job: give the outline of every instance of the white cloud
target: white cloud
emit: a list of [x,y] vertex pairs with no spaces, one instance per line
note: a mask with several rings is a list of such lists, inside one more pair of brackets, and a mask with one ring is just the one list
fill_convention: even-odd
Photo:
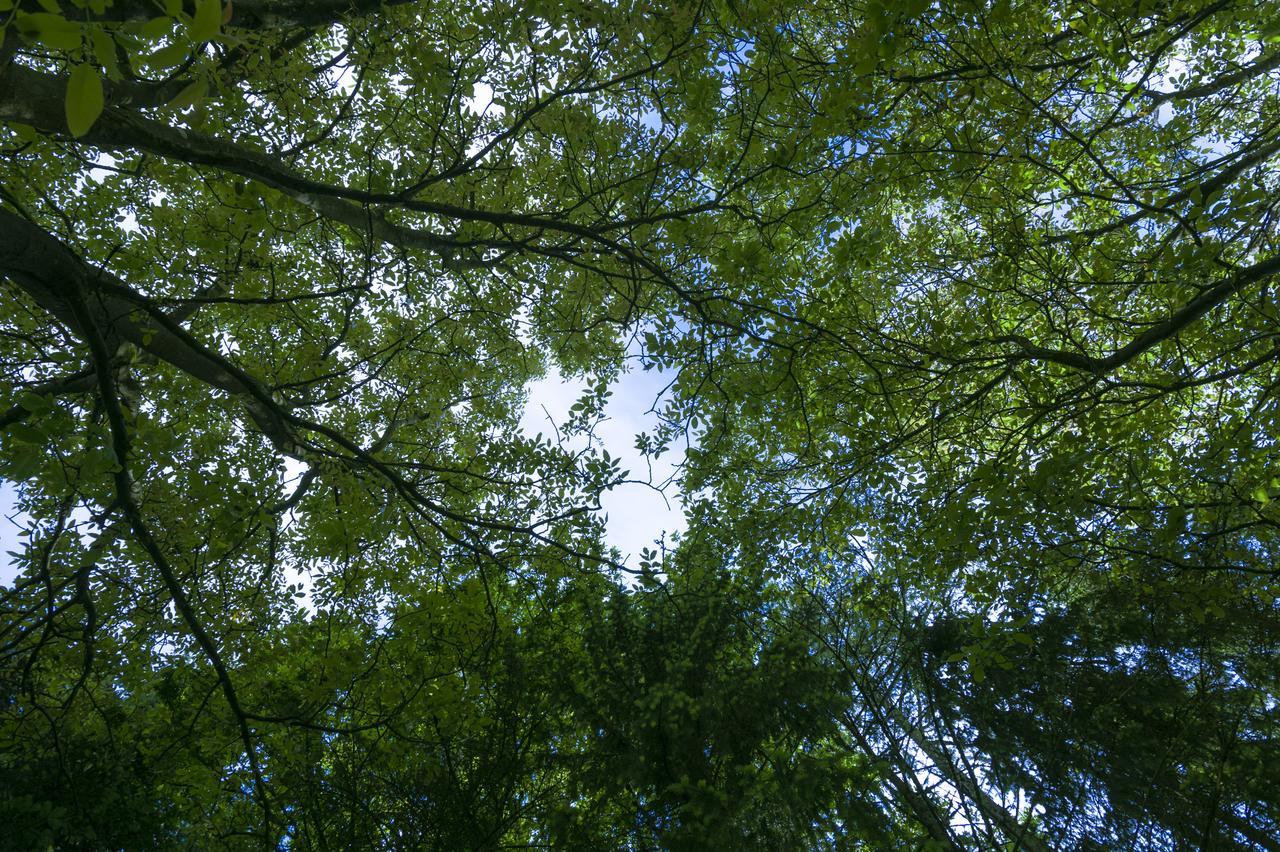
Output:
[[[635,566],[642,548],[653,548],[655,539],[685,529],[683,507],[674,484],[668,482],[683,459],[683,451],[674,447],[656,461],[644,458],[635,448],[635,435],[654,429],[658,421],[650,409],[670,380],[669,375],[656,370],[625,372],[614,385],[604,413],[606,418],[594,432],[597,443],[620,460],[621,469],[630,471],[629,481],[602,495],[601,504],[608,516],[607,542],[619,550],[629,565]],[[582,396],[586,386],[583,380],[566,380],[553,369],[548,376],[528,385],[529,398],[521,421],[522,430],[530,437],[538,433],[558,439],[560,426],[568,419],[570,406]]]
[[19,571],[19,566],[14,558],[9,556],[9,552],[22,552],[25,548],[25,541],[19,538],[18,533],[26,527],[27,518],[17,511],[18,494],[16,486],[11,482],[0,480],[0,586],[12,586]]

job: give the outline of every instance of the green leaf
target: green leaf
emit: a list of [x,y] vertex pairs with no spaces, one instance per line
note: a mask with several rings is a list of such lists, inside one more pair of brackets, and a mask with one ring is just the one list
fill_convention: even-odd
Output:
[[172,108],[182,110],[194,105],[204,98],[207,92],[207,82],[202,79],[194,82],[183,88],[167,105]]
[[15,123],[9,126],[20,141],[26,143],[30,143],[34,142],[40,138],[40,133],[29,125],[21,123]]
[[222,13],[222,5],[221,0],[197,0],[196,8],[188,32],[191,39],[197,43],[211,40],[217,37],[221,27]]
[[55,49],[68,51],[78,49],[81,45],[81,33],[79,25],[66,19],[59,15],[48,13],[23,13],[19,12],[16,21],[19,31],[25,38],[36,41]]
[[7,430],[14,439],[27,444],[38,445],[43,445],[47,439],[46,435],[38,429],[24,422],[17,422],[8,426]]
[[99,28],[91,30],[91,37],[94,56],[102,66],[108,78],[118,80],[121,76],[118,63],[116,47],[114,40],[108,32]]
[[98,71],[85,62],[74,67],[68,80],[65,102],[67,126],[73,136],[79,137],[87,133],[102,113],[104,106],[104,99],[102,82]]
[[173,19],[169,17],[156,17],[139,26],[138,32],[143,38],[152,41],[158,40],[166,36],[171,32],[173,25]]
[[88,478],[93,478],[106,473],[115,472],[119,467],[118,460],[113,450],[107,446],[89,451],[83,456],[80,467],[81,476]]
[[158,50],[145,58],[145,62],[150,66],[156,69],[163,70],[178,66],[187,59],[189,52],[187,45],[179,43],[174,43]]
[[20,481],[30,478],[38,471],[42,457],[41,453],[27,452],[16,456],[8,464],[8,475],[15,480]]
[[41,414],[48,411],[52,408],[52,402],[49,398],[29,391],[25,391],[18,397],[17,404],[32,414]]

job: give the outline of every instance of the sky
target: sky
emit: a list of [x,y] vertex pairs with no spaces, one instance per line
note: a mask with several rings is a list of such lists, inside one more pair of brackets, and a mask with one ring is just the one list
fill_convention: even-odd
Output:
[[24,528],[24,518],[16,513],[17,492],[13,484],[4,480],[0,480],[0,586],[11,586],[16,574],[16,567],[9,553],[19,551],[22,546],[22,540],[18,538],[18,532]]
[[[596,431],[596,435],[610,455],[619,458],[621,468],[631,472],[628,482],[603,495],[601,505],[608,517],[607,538],[609,544],[618,548],[629,566],[636,567],[639,552],[646,547],[657,549],[653,540],[661,535],[684,530],[683,509],[673,484],[663,494],[651,487],[663,483],[683,459],[683,451],[675,446],[650,466],[634,447],[636,434],[654,430],[658,420],[649,410],[671,379],[670,374],[657,370],[636,370],[622,375],[615,385],[605,411],[606,419]],[[585,382],[567,380],[552,370],[548,376],[529,385],[529,399],[520,425],[528,436],[554,434],[551,424],[559,425],[568,419],[569,409],[585,390]]]

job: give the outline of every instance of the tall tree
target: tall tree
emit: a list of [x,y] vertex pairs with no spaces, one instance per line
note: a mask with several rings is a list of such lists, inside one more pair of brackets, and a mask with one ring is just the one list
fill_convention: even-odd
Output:
[[[1278,514],[1276,242],[1280,141],[1280,9],[1267,2],[1176,2],[640,0],[615,4],[218,0],[0,0],[1,477],[18,485],[26,539],[0,603],[0,811],[34,847],[166,847],[205,837],[249,847],[887,848],[1276,848],[1280,823],[1273,791]],[[670,370],[657,430],[635,440],[644,458],[688,446],[677,476],[690,528],[673,546],[630,565],[606,541],[600,497],[629,476],[595,434],[611,391],[628,369]],[[552,368],[587,384],[555,442],[519,427],[529,383]]]

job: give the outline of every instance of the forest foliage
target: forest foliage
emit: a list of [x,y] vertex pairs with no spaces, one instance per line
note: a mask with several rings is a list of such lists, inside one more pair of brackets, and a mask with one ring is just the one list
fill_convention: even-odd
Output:
[[[1280,6],[1267,0],[615,0],[0,0],[0,477],[18,492],[17,579],[0,590],[0,827],[23,848],[567,849],[1280,849],[1280,608],[1280,252]],[[635,559],[610,548],[600,498],[630,477],[621,457],[681,459],[668,493],[685,505],[686,530]],[[597,440],[612,389],[638,370],[668,376],[655,427],[622,452]],[[549,373],[575,377],[587,388],[555,435],[532,437],[520,426],[530,384]]]

